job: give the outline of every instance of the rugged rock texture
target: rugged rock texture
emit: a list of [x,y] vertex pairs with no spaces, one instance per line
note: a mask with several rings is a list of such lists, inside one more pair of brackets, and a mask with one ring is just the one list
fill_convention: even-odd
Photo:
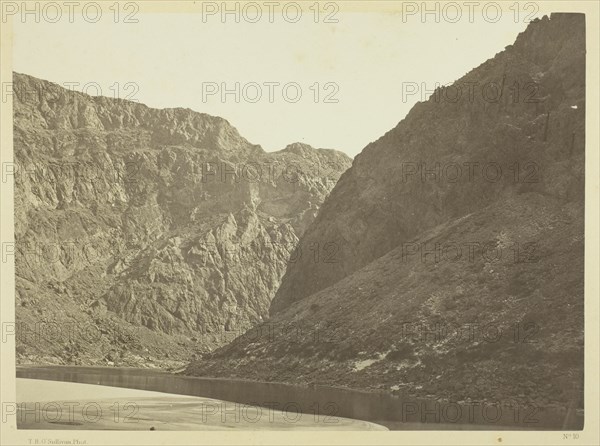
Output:
[[[482,210],[424,232],[405,247],[400,246],[337,283],[292,305],[207,357],[191,364],[187,372],[194,375],[232,377],[269,381],[340,386],[382,390],[407,397],[428,397],[451,401],[515,401],[540,407],[565,406],[578,401],[583,381],[583,232],[582,205],[529,192],[496,203]],[[439,243],[440,257],[422,256],[411,247],[422,244],[431,250]],[[470,243],[489,244],[488,248],[467,249]],[[454,246],[461,246],[462,257],[458,258]]]
[[[17,352],[22,361],[47,362],[56,356],[58,362],[141,364],[171,356],[181,360],[225,342],[264,319],[294,247],[339,176],[350,164],[350,159],[340,152],[313,148],[297,142],[274,154],[248,142],[224,119],[182,109],[155,110],[133,102],[84,95],[32,77],[14,73],[14,145],[16,163],[15,214],[17,297],[17,320],[21,325]],[[48,341],[48,333],[58,331],[61,342]]]
[[[304,257],[290,264],[271,308],[271,319],[187,368],[189,374],[317,384],[382,390],[407,396],[456,401],[509,401],[546,407],[580,406],[583,382],[584,248],[585,26],[583,15],[557,14],[533,22],[512,45],[456,82],[455,86],[437,92],[426,102],[417,104],[399,125],[363,150],[326,200],[318,216],[299,243],[299,249],[332,243],[337,252],[330,262]],[[498,84],[498,101],[485,100],[479,88],[469,95],[467,81],[484,88],[489,82]],[[492,169],[469,176],[464,163],[478,163],[484,168],[496,162],[504,172],[499,178]],[[418,173],[419,162],[431,169],[439,162],[441,171],[436,179]],[[456,179],[456,170],[446,169],[452,162],[463,166],[462,176]],[[459,87],[464,91],[461,99],[451,102],[454,97]]]
[[[314,262],[308,256],[290,265],[270,309],[274,313],[296,301],[332,284],[425,230],[475,211],[505,196],[526,191],[535,191],[567,199],[580,199],[583,194],[583,172],[585,76],[585,39],[582,15],[555,15],[552,20],[546,18],[531,25],[505,50],[459,79],[453,86],[436,92],[426,102],[418,103],[396,127],[368,146],[355,158],[352,168],[344,174],[324,204],[317,219],[301,240],[299,247],[305,252],[313,244],[335,243],[337,250],[334,262]],[[437,171],[437,180],[425,170]]]

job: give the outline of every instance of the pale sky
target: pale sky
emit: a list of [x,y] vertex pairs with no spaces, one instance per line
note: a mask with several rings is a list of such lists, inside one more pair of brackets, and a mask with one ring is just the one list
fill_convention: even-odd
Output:
[[[230,19],[224,23],[216,16],[203,21],[200,14],[137,13],[138,23],[115,23],[108,13],[97,23],[91,24],[76,18],[72,24],[65,20],[54,23],[14,20],[13,70],[62,84],[69,82],[88,83],[99,83],[103,96],[129,96],[153,108],[182,107],[226,118],[247,139],[269,151],[279,150],[293,142],[304,142],[315,147],[339,149],[353,156],[397,124],[417,101],[426,99],[429,94],[419,93],[403,98],[403,84],[416,83],[432,90],[436,83],[450,83],[513,43],[518,33],[527,28],[523,20],[516,21],[507,10],[497,23],[488,23],[477,13],[472,24],[466,17],[456,23],[434,22],[435,18],[405,20],[400,14],[341,12],[334,14],[339,23],[314,23],[312,15],[306,14],[296,23],[289,23],[275,15],[274,24],[265,19],[255,23]],[[236,103],[233,93],[221,98],[221,84],[234,91],[236,82],[240,83],[240,102]],[[96,96],[96,89],[90,85],[85,92]],[[293,104],[298,85],[302,96]],[[338,102],[325,104],[327,94]],[[263,95],[257,100],[256,83]],[[269,88],[273,92],[273,103],[269,102]],[[217,94],[207,95],[213,88],[218,88]],[[315,90],[320,93],[315,104]]]

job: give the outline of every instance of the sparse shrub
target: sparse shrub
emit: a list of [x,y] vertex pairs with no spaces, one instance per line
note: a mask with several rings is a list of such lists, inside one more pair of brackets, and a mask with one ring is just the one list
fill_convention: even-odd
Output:
[[358,356],[358,349],[350,344],[340,344],[339,348],[335,354],[335,357],[340,360],[347,360],[355,358]]
[[414,347],[410,344],[406,343],[402,343],[393,350],[387,354],[386,358],[393,361],[400,361],[406,359],[414,358],[415,354]]
[[458,305],[457,305],[456,301],[452,298],[449,298],[445,300],[443,304],[444,310],[452,310],[456,309]]
[[25,346],[21,345],[17,345],[16,348],[16,355],[18,356],[22,356],[26,354],[26,350]]

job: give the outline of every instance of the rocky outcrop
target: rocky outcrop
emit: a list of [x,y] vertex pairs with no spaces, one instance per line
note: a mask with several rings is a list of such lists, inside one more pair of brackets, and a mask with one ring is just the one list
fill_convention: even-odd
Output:
[[[332,242],[339,249],[331,262],[305,258],[290,264],[271,307],[271,318],[210,355],[190,364],[187,374],[375,389],[403,396],[445,401],[501,402],[535,406],[536,410],[582,408],[584,303],[585,31],[583,14],[554,14],[531,23],[512,45],[463,77],[452,87],[437,91],[427,102],[417,104],[398,126],[365,148],[343,175],[298,244],[299,250]],[[497,100],[483,97],[483,88],[492,82],[497,85]],[[470,97],[469,85],[479,86]],[[469,175],[468,166],[480,166]]]
[[[77,332],[68,343],[34,342],[26,336],[19,338],[19,355],[35,362],[48,361],[55,356],[66,362],[96,363],[105,360],[127,364],[136,350],[144,360],[162,358],[166,352],[181,359],[221,344],[263,320],[299,236],[312,221],[326,195],[351,161],[343,153],[294,143],[279,152],[267,153],[247,141],[226,120],[185,109],[156,110],[130,101],[88,96],[30,76],[14,73],[14,145],[16,165],[15,216],[17,295],[17,318],[26,334],[44,315],[45,322],[64,327],[74,321]],[[80,333],[86,329],[103,334],[92,341]],[[135,341],[119,339],[124,329]]]

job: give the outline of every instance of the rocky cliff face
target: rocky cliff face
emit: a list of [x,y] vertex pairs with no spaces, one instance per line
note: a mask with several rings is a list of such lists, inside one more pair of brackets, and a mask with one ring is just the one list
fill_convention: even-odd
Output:
[[271,308],[275,312],[334,283],[422,232],[452,219],[467,215],[508,195],[531,191],[567,199],[580,199],[583,195],[583,171],[585,76],[585,39],[582,16],[563,14],[535,22],[519,35],[515,43],[445,89],[439,89],[425,102],[418,103],[396,127],[368,146],[356,157],[351,168],[342,177],[324,204],[318,218],[301,240],[299,247],[304,252],[310,245],[332,243],[338,248],[334,262],[317,263],[306,257],[289,266]]
[[[182,109],[155,110],[133,102],[84,95],[32,77],[14,73],[14,146],[16,163],[15,208],[17,319],[21,326],[17,352],[22,360],[49,361],[55,356],[65,362],[136,364],[168,355],[181,359],[221,344],[264,319],[294,247],[339,176],[350,164],[350,159],[340,152],[296,144],[271,154],[248,142],[224,119]],[[49,332],[59,333],[60,343],[46,339]]]
[[354,387],[447,401],[510,401],[543,409],[581,405],[583,379],[584,189],[585,117],[585,25],[583,15],[555,14],[532,23],[509,47],[445,89],[437,91],[427,102],[417,104],[397,127],[367,146],[343,175],[298,244],[300,250],[332,242],[337,250],[331,262],[304,257],[289,266],[271,308],[271,319],[188,368],[190,374]]

